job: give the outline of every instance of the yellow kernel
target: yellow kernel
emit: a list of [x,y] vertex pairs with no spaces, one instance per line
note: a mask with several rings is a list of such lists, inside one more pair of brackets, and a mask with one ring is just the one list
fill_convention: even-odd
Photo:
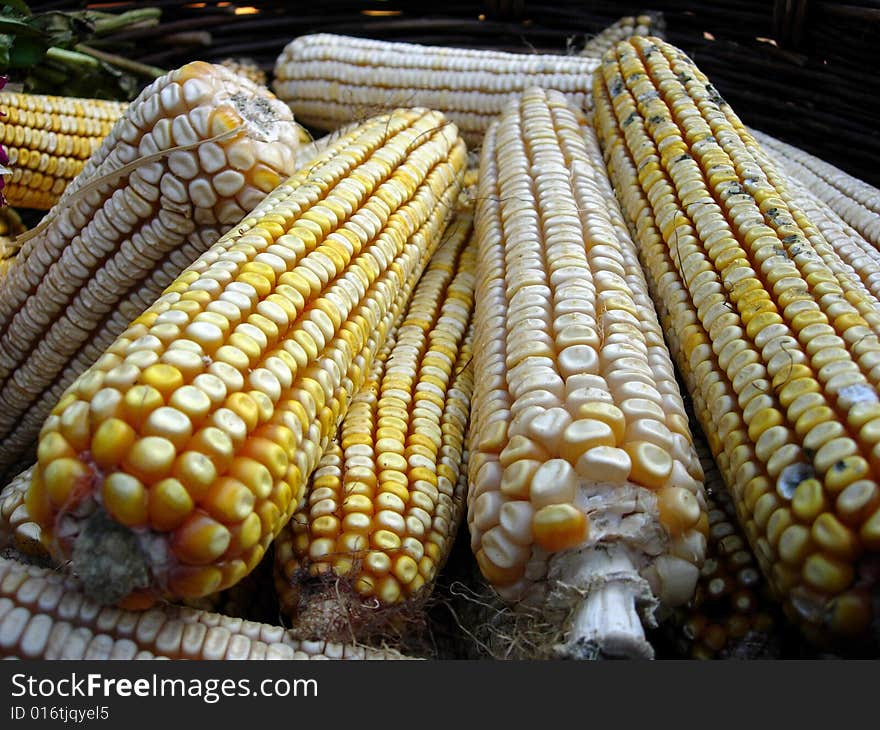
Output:
[[164,363],[156,363],[143,370],[140,375],[139,382],[156,390],[166,398],[175,390],[184,384],[184,379],[179,370],[172,366]]
[[198,598],[212,594],[220,590],[223,582],[223,575],[220,569],[214,567],[188,568],[178,567],[169,578],[169,590],[176,595],[189,598]]
[[635,441],[627,444],[623,447],[632,460],[632,466],[630,477],[636,483],[655,489],[662,487],[667,481],[672,471],[673,461],[669,454],[657,446],[649,442],[641,441]]
[[657,495],[660,520],[673,536],[677,536],[693,527],[699,519],[702,513],[698,500],[687,488],[672,486],[660,489]]
[[200,500],[200,504],[216,519],[225,523],[233,523],[241,521],[252,512],[255,502],[254,494],[243,484],[237,480],[230,477],[219,477]]
[[173,532],[171,540],[171,549],[183,562],[195,565],[207,565],[218,559],[226,550],[229,545],[231,537],[229,530],[218,522],[202,512],[196,511],[178,528]]
[[801,565],[813,548],[809,527],[797,524],[793,524],[784,529],[780,537],[777,548],[782,560],[794,567]]
[[207,490],[217,477],[217,470],[212,461],[203,453],[195,451],[186,451],[176,459],[172,472],[172,476],[181,482],[185,489],[196,499],[200,498]]
[[147,436],[137,440],[132,446],[123,462],[123,466],[127,472],[147,483],[151,483],[169,475],[176,456],[176,450],[173,443],[167,439],[154,436]]
[[99,425],[92,438],[91,447],[92,457],[99,466],[106,468],[120,464],[136,440],[136,433],[127,422],[116,418],[112,418]]
[[149,503],[148,508],[151,528],[161,531],[170,531],[179,526],[193,510],[194,506],[193,500],[182,483],[178,479],[168,478],[160,481],[151,487],[148,498]]
[[569,504],[554,504],[543,507],[535,512],[532,522],[532,529],[535,541],[542,549],[552,552],[573,548],[581,544],[586,540],[589,530],[589,522],[587,516],[575,507]]
[[826,502],[822,485],[817,479],[806,479],[799,484],[795,491],[791,504],[792,510],[797,518],[805,522],[811,522],[826,509]]
[[60,458],[52,462],[43,470],[42,481],[45,486],[46,492],[52,506],[57,509],[65,507],[69,499],[81,491],[91,477],[89,470],[83,463],[76,459],[70,458]]
[[75,457],[76,453],[70,445],[58,431],[49,431],[41,435],[39,442],[37,454],[38,463],[44,468],[54,460],[65,457]]
[[247,456],[266,466],[276,481],[284,477],[288,469],[289,461],[287,454],[281,446],[267,438],[253,437],[247,440],[241,451],[242,455]]
[[155,409],[164,405],[164,400],[160,392],[151,386],[142,384],[133,386],[126,391],[123,400],[123,413],[126,421],[130,423],[135,430],[139,430],[149,415]]
[[837,593],[848,587],[852,582],[854,573],[851,565],[822,553],[815,553],[806,560],[803,567],[803,577],[808,584],[818,590],[829,593]]
[[105,478],[102,488],[102,497],[104,507],[115,520],[127,526],[136,526],[146,524],[148,515],[147,504],[147,494],[143,484],[140,480],[128,474],[121,472],[115,472]]
[[839,558],[846,560],[852,560],[860,553],[860,547],[856,535],[847,527],[840,522],[833,514],[826,512],[818,516],[812,526],[811,534],[813,539],[820,548]]

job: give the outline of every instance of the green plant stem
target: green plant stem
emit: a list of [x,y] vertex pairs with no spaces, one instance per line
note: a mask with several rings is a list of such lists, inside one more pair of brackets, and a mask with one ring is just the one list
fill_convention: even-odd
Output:
[[140,76],[155,78],[165,75],[167,71],[157,67],[144,64],[125,58],[121,56],[96,49],[81,43],[75,46],[76,51],[112,65]]

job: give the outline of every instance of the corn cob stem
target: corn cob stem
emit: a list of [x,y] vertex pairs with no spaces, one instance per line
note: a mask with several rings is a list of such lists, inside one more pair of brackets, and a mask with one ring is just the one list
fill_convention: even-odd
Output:
[[876,300],[838,258],[833,247],[794,203],[784,180],[715,89],[683,53],[657,39],[632,39],[609,54],[594,82],[595,115],[609,169],[638,243],[673,350],[750,543],[773,590],[810,639],[867,635],[874,611],[871,597],[880,523],[877,476],[879,344]]
[[27,659],[147,659],[158,658],[203,660],[220,659],[406,659],[391,649],[377,649],[319,641],[298,641],[283,627],[244,621],[200,610],[168,606],[144,612],[135,612],[103,607],[88,597],[74,578],[0,557],[0,656]]
[[[27,504],[59,559],[71,559],[87,590],[102,602],[205,595],[229,587],[251,571],[299,503],[307,480],[365,373],[358,371],[355,383],[344,377],[410,275],[435,248],[450,217],[464,170],[466,152],[454,126],[432,111],[403,110],[375,119],[343,138],[269,195],[242,223],[203,254],[114,343],[91,369],[74,382],[46,421]],[[104,577],[119,565],[101,546],[111,536],[130,559],[112,585]]]
[[506,111],[484,140],[476,215],[479,246],[474,355],[476,385],[470,435],[468,518],[473,548],[483,574],[506,600],[546,606],[565,630],[561,653],[580,657],[587,653],[649,655],[637,611],[649,625],[656,597],[664,606],[685,603],[692,593],[704,549],[705,509],[700,470],[670,361],[631,239],[614,204],[595,137],[583,117],[557,93],[532,89]]
[[0,283],[0,472],[26,455],[49,411],[64,391],[161,292],[180,273],[293,170],[299,130],[286,107],[267,92],[217,66],[194,62],[149,85],[129,108],[41,224],[23,236],[24,245]]

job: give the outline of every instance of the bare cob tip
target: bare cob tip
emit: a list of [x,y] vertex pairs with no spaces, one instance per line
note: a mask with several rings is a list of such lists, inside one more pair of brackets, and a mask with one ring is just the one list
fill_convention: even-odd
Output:
[[331,641],[365,641],[392,636],[404,637],[404,631],[411,629],[414,622],[425,621],[421,608],[424,604],[417,596],[395,605],[385,604],[376,597],[360,595],[348,578],[329,572],[300,579],[295,576],[292,582],[297,587],[292,591],[289,584],[278,589],[292,622],[291,635],[302,640],[323,639]]
[[99,509],[87,519],[81,532],[76,540],[72,557],[73,570],[82,582],[85,593],[94,600],[105,605],[115,604],[139,589],[147,588],[150,584],[149,562],[140,545],[137,537],[133,531],[110,518],[103,510]]
[[275,142],[280,138],[279,122],[288,122],[286,106],[272,97],[248,93],[240,92],[232,95],[230,99],[248,134],[255,138],[265,142]]
[[654,650],[644,635],[643,622],[651,626],[657,602],[648,582],[640,576],[625,545],[618,543],[570,552],[560,557],[554,566],[559,584],[579,592],[580,596],[571,613],[566,630],[566,640],[554,648],[557,658],[579,660],[612,659],[654,659]]

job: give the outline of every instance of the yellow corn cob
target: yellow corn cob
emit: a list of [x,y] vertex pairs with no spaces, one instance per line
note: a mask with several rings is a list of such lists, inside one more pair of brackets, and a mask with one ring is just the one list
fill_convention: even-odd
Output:
[[298,131],[288,108],[264,90],[218,66],[198,62],[187,65],[155,81],[135,100],[42,223],[23,236],[25,243],[0,282],[0,472],[19,459],[33,443],[43,420],[72,380],[94,362],[119,333],[153,301],[174,278],[294,170]]
[[880,250],[880,190],[846,173],[832,165],[794,146],[785,143],[767,134],[751,129],[750,134],[766,149],[774,164],[806,188],[817,197],[833,208],[836,213],[875,247]]
[[741,524],[774,593],[784,600],[786,611],[813,640],[828,634],[859,635],[867,631],[874,612],[871,593],[880,538],[880,497],[877,482],[880,435],[878,303],[835,254],[833,247],[794,203],[782,178],[732,111],[688,57],[663,41],[634,38],[610,52],[594,82],[596,120],[612,179],[638,243],[673,352],[684,375],[699,419],[734,501]]
[[487,134],[483,147],[475,227],[479,244],[474,343],[475,387],[470,435],[468,515],[472,546],[484,576],[505,599],[541,605],[567,618],[562,655],[580,657],[596,653],[652,656],[635,609],[638,603],[650,625],[655,602],[673,607],[691,599],[705,547],[706,514],[701,471],[671,363],[636,254],[606,178],[595,136],[584,117],[558,94],[534,89],[523,95]]
[[66,187],[81,171],[86,161],[99,146],[128,107],[128,102],[28,94],[0,91],[0,108],[6,116],[0,116],[0,142],[7,150],[11,174],[7,177],[4,193],[10,205],[28,208],[47,210],[55,204]]
[[709,529],[706,557],[692,603],[677,610],[670,623],[674,625],[678,644],[683,646],[682,652],[695,659],[734,658],[776,658],[780,648],[773,635],[780,629],[775,623],[775,612],[767,594],[767,587],[754,558],[736,522],[735,509],[707,445],[701,438],[696,444],[705,476]]
[[230,57],[220,61],[220,64],[234,73],[241,75],[258,85],[264,86],[268,83],[266,74],[252,58],[234,58]]
[[[250,572],[298,505],[308,478],[364,375],[363,369],[348,379],[349,368],[387,312],[403,283],[437,245],[458,194],[467,154],[456,129],[438,113],[415,109],[377,117],[337,142],[269,195],[245,220],[208,250],[165,291],[66,392],[44,425],[27,506],[58,559],[71,559],[88,592],[102,602],[149,600],[157,596],[197,597],[225,589]],[[110,557],[105,541],[119,545]]]
[[7,207],[0,207],[0,278],[3,277],[19,247],[17,238],[27,230],[19,215],[14,209]]
[[463,513],[464,491],[456,491],[473,377],[468,365],[471,357],[468,333],[473,297],[475,246],[470,245],[471,213],[460,214],[447,241],[435,254],[421,278],[387,359],[379,358],[369,381],[355,398],[341,426],[338,444],[327,452],[305,501],[276,543],[276,581],[282,609],[291,616],[296,635],[363,638],[384,631],[406,611],[417,611],[447,556]]
[[636,17],[630,16],[624,16],[588,40],[579,55],[599,60],[615,43],[633,36],[652,36],[661,37],[665,24],[662,14],[658,13],[646,13]]
[[290,42],[276,61],[274,89],[277,95],[288,103],[302,123],[327,131],[387,109],[403,105],[421,105],[441,111],[459,127],[468,144],[478,144],[492,119],[523,89],[537,85],[564,91],[577,106],[587,105],[591,74],[598,64],[598,59],[558,55],[532,55],[377,41],[330,34],[303,35]]
[[0,557],[0,656],[27,659],[289,659],[402,659],[407,658],[392,649],[376,649],[319,641],[298,641],[282,627],[242,620],[194,609],[169,606],[140,613],[103,607],[89,598],[74,578]]

